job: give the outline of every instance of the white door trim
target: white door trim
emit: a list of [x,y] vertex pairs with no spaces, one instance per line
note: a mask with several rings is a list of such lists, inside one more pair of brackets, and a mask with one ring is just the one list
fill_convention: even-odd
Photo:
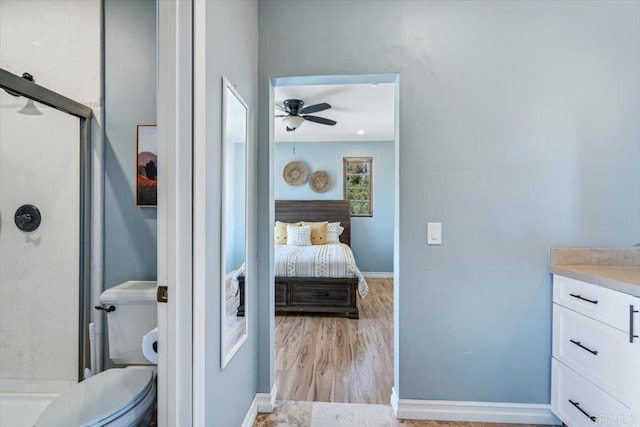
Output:
[[192,96],[192,1],[174,0],[158,1],[158,109],[159,163],[161,175],[158,185],[158,284],[168,286],[169,292],[168,304],[158,304],[159,350],[158,373],[158,426],[192,426],[193,393],[193,376],[202,376],[200,372],[192,372],[192,321],[193,301],[192,296],[192,141],[193,137]]
[[[206,187],[206,89],[206,0],[194,0],[193,7],[193,155],[192,163],[193,167],[193,317],[193,336],[206,337],[206,273],[206,240],[205,223],[206,205],[205,201]],[[193,373],[194,377],[193,426],[205,426],[205,380],[206,352],[204,339],[193,340]]]

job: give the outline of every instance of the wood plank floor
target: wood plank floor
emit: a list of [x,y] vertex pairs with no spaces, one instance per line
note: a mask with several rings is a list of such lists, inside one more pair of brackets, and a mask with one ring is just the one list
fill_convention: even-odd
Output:
[[350,319],[340,316],[287,314],[275,316],[276,382],[278,386],[277,399],[281,400],[381,404],[389,404],[393,378],[393,279],[381,279],[367,278],[371,293],[363,300],[358,300],[360,319]]

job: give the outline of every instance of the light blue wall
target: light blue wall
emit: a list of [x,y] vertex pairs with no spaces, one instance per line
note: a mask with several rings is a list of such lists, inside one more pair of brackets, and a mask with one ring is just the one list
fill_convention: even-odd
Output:
[[[586,2],[564,1],[476,1],[472,2],[314,1],[264,0],[260,2],[260,112],[270,109],[268,78],[277,76],[400,72],[399,217],[399,250],[396,301],[400,309],[396,333],[395,386],[400,398],[537,403],[549,403],[551,339],[551,282],[547,267],[549,246],[627,247],[640,239],[640,46],[639,2],[620,1]],[[269,119],[261,112],[259,127],[259,212],[268,213],[270,188]],[[260,341],[259,391],[267,391],[271,385],[272,343]],[[260,220],[261,288],[268,288],[269,223]],[[443,245],[425,246],[427,221],[443,222]],[[260,323],[260,335],[271,336],[274,325]],[[260,305],[273,304],[262,291]]]
[[232,190],[231,194],[227,194],[227,202],[226,207],[227,211],[226,226],[227,237],[225,242],[226,246],[225,251],[226,259],[225,272],[229,273],[238,269],[245,260],[245,240],[246,236],[245,223],[246,201],[245,202],[246,184],[246,176],[245,178],[246,164],[245,155],[246,153],[245,144],[235,143],[229,143],[228,146],[232,152],[228,163],[231,167],[228,169],[230,172],[227,178],[229,182],[225,184],[229,186]]
[[135,206],[136,150],[136,124],[156,124],[156,54],[157,50],[156,35],[156,0],[123,1],[117,0],[104,0],[105,61],[104,70],[105,141],[104,166],[105,170],[104,213],[104,287],[109,288],[127,280],[155,280],[157,276],[157,233],[156,208],[141,208]]
[[[277,142],[275,149],[275,198],[289,200],[334,200],[343,199],[343,157],[373,157],[373,169],[374,173],[373,186],[373,217],[352,217],[351,245],[359,270],[367,272],[393,272],[393,266],[394,150],[394,142],[370,142],[351,141],[347,142],[328,142],[296,143],[296,155],[293,154],[293,144],[289,142]],[[326,193],[316,193],[306,184],[302,186],[292,186],[287,184],[282,177],[282,171],[287,163],[293,160],[305,161],[310,173],[317,170],[325,170],[332,178],[332,185]]]
[[[257,112],[258,20],[258,0],[241,1],[208,1],[200,5],[205,8],[205,16],[206,62],[203,66],[206,74],[205,81],[206,122],[203,129],[206,142],[204,162],[206,166],[205,213],[205,250],[208,261],[205,268],[205,304],[207,308],[204,321],[206,326],[204,336],[198,338],[205,342],[206,364],[203,369],[205,373],[205,418],[211,425],[228,426],[240,426],[247,413],[257,390],[257,376],[258,341],[257,318],[256,225],[256,143],[255,132]],[[250,250],[247,257],[248,272],[246,281],[248,338],[225,368],[221,369],[220,349],[221,337],[221,302],[220,281],[222,266],[218,256],[220,249],[220,233],[221,191],[220,178],[222,138],[222,77],[228,78],[249,106],[247,150],[249,174],[247,178],[249,197],[247,202],[248,220],[246,231]]]
[[[234,158],[235,164],[234,171],[242,171],[235,181],[235,192],[241,197],[236,197],[234,207],[235,217],[238,219],[234,236],[234,259],[233,270],[238,269],[245,260],[246,244],[246,230],[245,217],[247,210],[245,194],[246,194],[246,172],[247,168],[246,161],[246,144],[234,144],[234,148],[235,154]],[[255,174],[255,170],[250,173]]]

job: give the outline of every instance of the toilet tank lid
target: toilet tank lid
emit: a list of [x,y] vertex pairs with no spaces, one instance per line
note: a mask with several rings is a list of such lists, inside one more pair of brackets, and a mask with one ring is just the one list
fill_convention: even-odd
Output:
[[118,304],[147,303],[151,304],[156,302],[157,281],[127,281],[104,291],[100,297],[100,302],[103,304]]

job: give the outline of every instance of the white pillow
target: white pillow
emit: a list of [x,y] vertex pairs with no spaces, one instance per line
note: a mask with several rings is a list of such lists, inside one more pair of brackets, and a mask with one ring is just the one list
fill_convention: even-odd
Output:
[[327,225],[327,236],[326,240],[327,244],[336,244],[340,243],[339,237],[345,229],[340,225],[340,222],[332,222]]
[[312,246],[311,237],[311,226],[297,226],[287,225],[287,245],[298,246]]

